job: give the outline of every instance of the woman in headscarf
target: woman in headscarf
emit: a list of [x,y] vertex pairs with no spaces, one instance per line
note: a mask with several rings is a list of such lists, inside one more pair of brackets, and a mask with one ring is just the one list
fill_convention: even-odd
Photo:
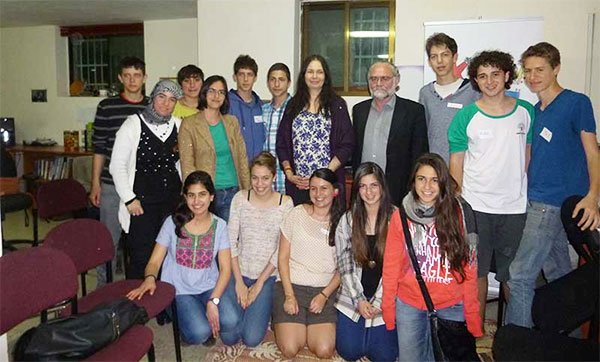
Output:
[[114,181],[116,190],[121,200],[119,212],[119,220],[123,229],[128,233],[126,245],[129,256],[129,264],[126,270],[126,278],[131,279],[143,279],[144,269],[148,261],[161,225],[166,217],[173,212],[178,201],[181,190],[181,177],[179,169],[179,156],[177,144],[177,134],[181,120],[171,115],[177,100],[183,96],[181,88],[175,83],[169,80],[161,80],[153,89],[150,102],[142,112],[129,116],[117,132],[109,169]]

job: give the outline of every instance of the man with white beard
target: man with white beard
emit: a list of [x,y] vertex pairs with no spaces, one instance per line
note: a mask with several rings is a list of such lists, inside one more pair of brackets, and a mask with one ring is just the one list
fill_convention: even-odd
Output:
[[399,88],[400,75],[395,65],[388,62],[377,62],[370,66],[368,74],[368,81],[370,93],[373,98],[366,100],[355,105],[352,112],[356,141],[356,147],[352,158],[354,172],[362,162],[372,161],[376,163],[384,170],[393,204],[398,205],[409,189],[408,184],[414,161],[422,154],[428,152],[428,141],[424,107],[419,103],[399,97],[395,93]]

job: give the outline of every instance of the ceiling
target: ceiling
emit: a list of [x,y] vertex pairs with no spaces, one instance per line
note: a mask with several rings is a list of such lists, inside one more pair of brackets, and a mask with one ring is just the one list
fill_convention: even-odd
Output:
[[175,19],[184,18],[197,18],[197,0],[0,0],[0,27],[32,26],[45,25],[73,26],[78,25],[108,24],[141,22],[147,20]]

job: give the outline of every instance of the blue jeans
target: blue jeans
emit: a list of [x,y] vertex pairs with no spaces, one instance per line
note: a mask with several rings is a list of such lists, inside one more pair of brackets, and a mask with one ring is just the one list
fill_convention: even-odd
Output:
[[[396,297],[396,321],[398,337],[399,353],[399,361],[435,361],[431,339],[431,332],[428,314],[427,310],[421,310],[404,303]],[[437,310],[437,314],[440,318],[457,321],[465,321],[464,317],[463,302],[444,309]]]
[[[112,265],[113,277],[116,270],[117,249],[121,233],[121,226],[118,219],[118,213],[120,201],[120,197],[117,193],[114,185],[103,183],[101,183],[100,208],[100,220],[108,229],[112,237],[115,253],[112,261]],[[97,287],[106,284],[106,264],[102,264],[96,268],[97,276]]]
[[358,322],[355,322],[344,314],[338,311],[338,315],[336,327],[336,349],[338,353],[344,360],[355,361],[365,356],[371,361],[395,361],[398,354],[398,347],[396,330],[387,331],[385,325],[367,328],[363,317],[359,318]]
[[[206,341],[212,334],[209,322],[206,316],[206,307],[213,289],[211,289],[200,294],[194,295],[176,295],[176,302],[179,326],[183,341],[189,344],[200,344]],[[224,344],[228,345],[232,345],[238,342],[240,338],[240,326],[241,316],[238,311],[238,307],[235,297],[235,291],[228,286],[221,297],[218,307],[219,313],[220,330],[219,334]]]
[[[273,287],[275,280],[275,276],[270,276],[265,282],[262,289],[253,303],[244,310],[238,303],[239,312],[242,316],[241,328],[241,337],[244,344],[251,347],[255,347],[261,343],[266,333],[271,316],[273,293]],[[256,279],[251,279],[243,276],[244,284],[249,288],[256,283]]]
[[234,196],[239,190],[238,186],[231,187],[222,189],[217,189],[215,193],[214,202],[213,200],[215,214],[224,220],[228,222],[230,212],[230,208],[232,200]]
[[530,201],[527,210],[527,219],[522,239],[516,255],[510,267],[510,279],[508,283],[510,290],[510,297],[508,302],[505,323],[526,327],[533,327],[531,312],[536,280],[541,270],[543,270],[545,278],[550,282],[570,272],[571,268],[567,238],[561,220],[559,207]]

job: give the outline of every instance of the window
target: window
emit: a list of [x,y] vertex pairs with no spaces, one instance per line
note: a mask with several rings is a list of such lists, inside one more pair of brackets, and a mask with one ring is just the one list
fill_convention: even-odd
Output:
[[341,95],[368,95],[367,71],[370,65],[377,60],[386,60],[393,61],[394,47],[394,33],[395,1],[366,1],[322,2],[305,2],[302,6],[302,59],[311,54],[320,54],[326,59],[331,70],[333,85]]
[[61,35],[69,38],[68,44],[69,48],[69,79],[71,95],[88,96],[97,96],[101,90],[107,90],[109,94],[116,95],[121,91],[122,86],[118,79],[118,72],[120,60],[127,56],[134,56],[144,60],[143,24],[118,24],[116,25],[105,25],[70,27],[61,27]]

